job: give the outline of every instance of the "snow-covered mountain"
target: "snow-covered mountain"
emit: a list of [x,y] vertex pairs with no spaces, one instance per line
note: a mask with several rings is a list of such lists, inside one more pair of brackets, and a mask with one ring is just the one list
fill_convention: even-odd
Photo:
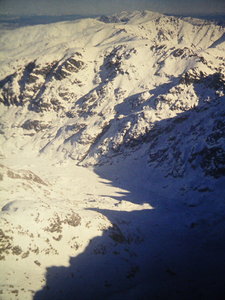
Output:
[[[222,276],[224,272],[224,234],[225,118],[225,28],[213,22],[198,19],[173,17],[147,11],[134,11],[117,15],[9,29],[2,25],[0,37],[0,53],[1,175],[2,191],[1,234],[2,290],[2,299],[30,299],[34,293],[34,299],[94,299],[110,298],[115,299],[137,299],[144,295],[153,299],[165,299],[166,295],[172,299],[192,299],[198,295],[202,300],[223,290]],[[96,272],[103,273],[97,279]],[[64,275],[69,278],[65,283]]]

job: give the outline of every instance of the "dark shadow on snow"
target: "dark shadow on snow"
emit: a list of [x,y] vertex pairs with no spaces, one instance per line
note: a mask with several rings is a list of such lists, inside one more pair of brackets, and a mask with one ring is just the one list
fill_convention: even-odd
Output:
[[[223,299],[225,291],[225,243],[224,238],[225,230],[223,214],[219,218],[215,218],[214,213],[218,213],[218,209],[210,199],[215,199],[214,192],[207,192],[202,205],[185,205],[181,194],[176,189],[176,185],[182,182],[185,186],[186,180],[185,176],[180,178],[172,175],[165,177],[164,168],[155,169],[146,158],[140,157],[127,163],[125,159],[115,163],[96,167],[95,171],[100,178],[109,180],[109,184],[124,189],[117,196],[107,195],[100,195],[104,197],[108,197],[118,200],[114,210],[90,209],[106,217],[111,222],[112,226],[104,231],[102,236],[93,238],[83,253],[71,258],[69,267],[47,267],[45,288],[35,293],[34,300],[52,299],[57,300],[72,299],[76,300],[103,299],[150,299]],[[192,118],[198,118],[198,113],[211,109],[210,103],[205,103],[204,99],[200,97],[200,106],[173,118],[159,122],[156,127],[161,130],[147,133],[143,140],[152,147],[151,141],[155,141],[159,136],[172,131],[177,126],[179,132],[185,131],[185,120]],[[130,212],[115,209],[121,206],[124,200],[134,204],[149,203],[153,208]],[[213,181],[218,179],[202,174],[201,157],[196,161],[194,181],[204,180]],[[221,209],[224,209],[224,196],[221,196]],[[186,195],[201,197],[200,189],[199,193]],[[196,145],[201,137],[196,134]],[[159,165],[163,166],[163,162],[159,158]],[[208,201],[212,205],[203,205]],[[186,164],[192,163],[187,160]],[[194,220],[198,220],[197,224]]]

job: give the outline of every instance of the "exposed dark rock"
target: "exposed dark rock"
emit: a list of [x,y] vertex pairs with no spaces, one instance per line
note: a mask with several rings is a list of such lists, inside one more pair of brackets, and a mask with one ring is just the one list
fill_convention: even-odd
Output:
[[26,130],[35,130],[37,132],[41,131],[49,127],[47,126],[49,125],[44,124],[42,124],[44,123],[38,120],[34,120],[28,119],[30,120],[25,121],[21,127]]
[[54,78],[57,80],[61,80],[71,75],[71,73],[76,72],[74,73],[80,72],[78,71],[82,69],[85,67],[85,63],[83,61],[74,59],[73,57],[72,57],[68,59],[55,70],[54,74]]
[[75,227],[81,224],[81,218],[77,213],[71,212],[72,213],[68,214],[62,222],[65,224],[67,224],[71,226]]
[[222,176],[225,176],[225,150],[221,147],[215,147],[211,148],[205,148],[199,153],[202,157],[201,156],[201,161],[200,163],[206,175],[208,175],[218,178]]
[[14,105],[18,106],[22,104],[20,100],[15,94],[13,88],[13,84],[18,74],[16,73],[14,73],[8,76],[4,79],[0,81],[0,87],[2,90],[2,92],[0,96],[0,103],[2,103],[7,106]]
[[7,176],[12,179],[18,179],[32,181],[36,183],[41,184],[47,186],[47,183],[46,183],[38,176],[32,172],[28,170],[13,170],[9,168],[2,165],[0,165],[0,167],[2,170],[2,174]]
[[208,75],[199,70],[195,69],[191,69],[183,75],[180,81],[182,83],[189,85],[193,83],[201,83],[205,85],[206,87],[211,88],[215,90],[222,89],[224,92],[225,90],[225,77],[222,73],[216,72],[214,74]]
[[175,57],[179,57],[184,58],[188,56],[193,56],[194,54],[192,50],[186,47],[185,47],[181,49],[175,49],[172,53],[173,56]]
[[45,65],[44,67],[37,66],[37,67],[34,71],[34,75],[41,75],[44,79],[48,79],[47,78],[56,67],[57,67],[58,63],[57,61],[54,61],[50,63]]
[[196,69],[192,69],[190,70],[183,75],[180,81],[180,83],[185,83],[183,84],[189,85],[193,83],[199,83],[203,80],[202,79],[206,77],[206,73],[205,75],[203,72]]
[[9,75],[2,80],[0,82],[0,88],[2,88],[8,83],[12,83],[13,79],[16,77],[17,73],[16,72],[14,73],[10,75]]

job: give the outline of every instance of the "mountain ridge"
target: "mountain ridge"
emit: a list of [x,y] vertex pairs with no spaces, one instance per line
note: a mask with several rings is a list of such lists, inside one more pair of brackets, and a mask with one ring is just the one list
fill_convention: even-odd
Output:
[[[167,29],[171,26],[175,29],[179,26],[183,33],[188,30],[190,26],[196,27],[179,19],[165,16],[159,17],[153,12],[154,20],[149,17],[150,12],[135,12],[133,13],[122,13],[119,17],[130,16],[130,21],[136,29],[135,34],[131,32],[129,24],[118,25],[119,29],[113,25],[107,24],[107,28],[103,28],[100,21],[88,19],[50,25],[42,27],[51,28],[54,36],[55,26],[62,26],[62,29],[77,26],[79,35],[79,31],[84,30],[92,24],[98,29],[90,40],[91,48],[78,48],[77,51],[66,50],[60,59],[56,59],[43,63],[37,55],[20,70],[2,79],[0,83],[2,90],[1,102],[7,106],[12,104],[20,106],[27,106],[29,111],[35,111],[47,114],[50,110],[56,115],[67,116],[72,121],[74,115],[78,115],[83,119],[79,135],[82,135],[82,131],[89,133],[86,129],[82,129],[85,125],[87,116],[94,113],[105,114],[105,110],[109,112],[109,116],[96,127],[96,132],[92,140],[100,136],[109,124],[110,120],[115,117],[115,108],[118,102],[118,95],[122,92],[123,98],[132,97],[138,103],[149,103],[145,100],[154,98],[149,91],[156,85],[160,91],[160,81],[171,82],[171,89],[174,81],[174,89],[178,89],[173,77],[190,77],[189,72],[195,72],[193,77],[217,76],[223,68],[222,57],[215,56],[215,51],[221,54],[223,47],[223,28],[211,24],[211,28],[203,22],[198,30],[198,39],[192,38],[192,45],[186,46],[188,40],[184,37],[185,45],[177,32],[177,39],[179,47],[174,44],[172,31]],[[143,14],[152,25],[156,26],[157,35],[146,33],[148,29],[139,25],[139,20]],[[215,37],[205,45],[204,38],[199,39],[200,33],[205,34],[205,30]],[[138,79],[140,73],[148,75],[154,83],[150,84]],[[116,103],[112,106],[104,104],[106,96],[114,98]],[[139,96],[134,96],[130,87],[132,81],[133,85],[139,86],[138,90]],[[154,112],[153,105],[145,107],[145,114]],[[143,55],[149,60],[148,68],[144,67],[142,60]],[[179,78],[181,89],[185,90],[186,81]],[[27,130],[26,125],[29,120],[25,120],[21,127]],[[106,40],[112,40],[113,47],[107,45]],[[49,52],[44,60],[51,58]],[[121,118],[122,114],[118,111],[116,115]],[[223,85],[223,77],[221,77],[221,89]],[[120,80],[124,80],[124,84],[120,86]],[[68,99],[74,99],[75,105]],[[133,48],[129,43],[135,43]],[[208,50],[202,50],[203,45]],[[173,113],[169,107],[168,112]],[[80,147],[86,142],[81,142]],[[169,20],[169,26],[165,27]],[[27,28],[21,31],[27,32]],[[175,45],[171,48],[171,42]],[[3,63],[3,69],[7,63]],[[153,69],[149,73],[148,69]],[[127,90],[122,86],[127,86]],[[86,63],[89,58],[90,62]]]

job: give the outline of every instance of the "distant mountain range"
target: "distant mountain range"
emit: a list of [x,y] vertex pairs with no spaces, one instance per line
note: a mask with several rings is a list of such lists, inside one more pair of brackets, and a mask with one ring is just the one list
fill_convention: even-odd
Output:
[[[66,21],[70,21],[78,19],[87,18],[96,18],[101,16],[99,15],[78,15],[74,14],[68,15],[29,15],[25,16],[17,15],[1,15],[0,13],[0,24],[3,23],[7,23],[12,25],[10,26],[25,26],[43,24],[47,24],[57,22]],[[217,22],[223,24],[224,24],[225,20],[225,14],[205,15],[184,15],[180,14],[182,15],[174,15],[172,16],[181,17],[187,17],[198,18]],[[169,16],[171,14],[165,14]]]

